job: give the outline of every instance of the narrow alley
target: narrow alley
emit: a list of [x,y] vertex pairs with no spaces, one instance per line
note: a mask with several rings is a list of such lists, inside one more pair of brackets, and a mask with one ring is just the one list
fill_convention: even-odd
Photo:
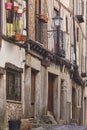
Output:
[[87,127],[83,126],[80,126],[68,125],[59,126],[55,125],[46,125],[36,128],[32,128],[32,130],[87,130]]
[[87,0],[0,0],[0,130],[87,130]]

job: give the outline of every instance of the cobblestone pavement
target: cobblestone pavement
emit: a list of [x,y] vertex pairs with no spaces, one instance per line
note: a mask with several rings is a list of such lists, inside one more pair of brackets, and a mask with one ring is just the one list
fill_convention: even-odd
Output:
[[87,127],[83,126],[78,126],[68,125],[64,126],[66,125],[63,126],[51,125],[43,125],[37,128],[32,128],[32,130],[87,130]]

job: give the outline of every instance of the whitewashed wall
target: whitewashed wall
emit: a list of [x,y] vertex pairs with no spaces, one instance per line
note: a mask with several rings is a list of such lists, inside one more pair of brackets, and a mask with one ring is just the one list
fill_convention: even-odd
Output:
[[21,68],[25,67],[24,66],[24,64],[23,60],[25,60],[25,52],[24,48],[20,48],[19,46],[9,43],[3,40],[2,39],[2,43],[0,51],[0,65],[1,67],[5,67],[5,63],[8,62],[13,64]]

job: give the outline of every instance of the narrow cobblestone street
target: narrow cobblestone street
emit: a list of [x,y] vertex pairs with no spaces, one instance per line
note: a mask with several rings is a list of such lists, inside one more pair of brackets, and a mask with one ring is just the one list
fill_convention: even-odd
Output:
[[78,126],[68,125],[64,126],[66,125],[63,126],[51,125],[45,125],[41,126],[37,128],[32,128],[32,130],[87,130],[87,127],[83,126]]

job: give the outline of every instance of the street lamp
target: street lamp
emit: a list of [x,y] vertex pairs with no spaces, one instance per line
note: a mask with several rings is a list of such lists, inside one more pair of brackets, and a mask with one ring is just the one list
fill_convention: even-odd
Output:
[[[54,50],[53,50],[56,54],[60,56],[65,57],[65,50],[63,48],[63,43],[60,42],[62,41],[61,38],[62,35],[61,34],[60,26],[63,19],[64,18],[62,18],[58,15],[56,15],[56,16],[52,18],[52,19],[54,23],[54,29],[53,30],[49,30],[47,31],[48,33],[48,38],[50,38],[52,36],[54,39],[54,44],[53,42],[54,46]],[[60,45],[61,44],[61,47]]]
[[62,18],[58,15],[52,18],[54,20],[54,24],[56,27],[60,26],[61,22],[62,22],[63,18]]
[[[62,18],[58,15],[52,18],[54,22],[55,27],[59,27],[60,26],[63,19],[64,18]],[[56,30],[49,30],[46,32],[54,32],[58,30]]]

